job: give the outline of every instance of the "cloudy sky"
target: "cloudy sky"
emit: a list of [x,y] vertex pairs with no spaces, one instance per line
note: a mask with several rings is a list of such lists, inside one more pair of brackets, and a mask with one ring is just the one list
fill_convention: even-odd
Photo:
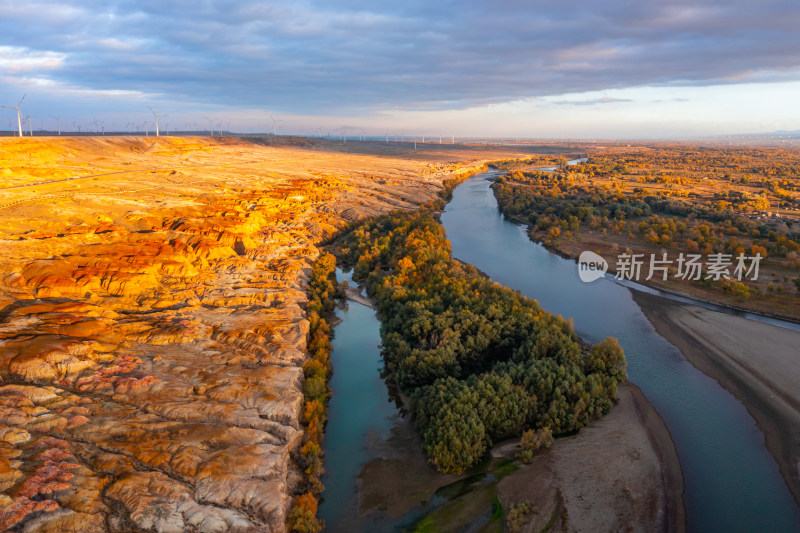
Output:
[[[32,115],[34,129],[56,127],[51,115],[62,116],[62,127],[93,128],[91,121],[104,121],[106,129],[143,128],[151,105],[173,129],[208,127],[207,117],[235,131],[266,131],[274,127],[283,133],[382,135],[549,137],[666,137],[800,129],[800,3],[796,0],[561,0],[466,0],[340,1],[162,0],[72,1],[0,0],[0,105],[14,105],[26,93],[22,111]],[[0,129],[9,130],[16,111],[2,109]]]

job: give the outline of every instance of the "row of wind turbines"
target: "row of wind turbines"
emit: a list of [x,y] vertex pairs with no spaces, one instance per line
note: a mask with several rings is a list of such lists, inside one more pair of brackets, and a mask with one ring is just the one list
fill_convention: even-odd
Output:
[[[33,137],[33,121],[29,113],[23,117],[21,106],[27,95],[24,95],[15,106],[0,106],[3,108],[15,110],[17,115],[18,136],[23,137],[23,125],[28,125],[29,135]],[[154,118],[152,123],[144,121],[145,135],[149,135],[149,126],[154,126],[156,136],[160,136],[159,118],[169,117],[169,115],[157,113],[152,107],[147,106]],[[346,144],[348,136],[347,132],[348,128],[343,127],[328,132],[328,137],[332,137],[332,133],[339,132],[336,136],[340,136]],[[384,142],[389,143],[391,137],[396,142],[405,142],[406,138],[404,134],[391,136],[387,130]],[[270,115],[272,135],[277,136],[277,125],[283,122]],[[212,137],[214,136],[215,119],[207,117],[202,117],[209,122],[209,130]],[[95,120],[91,123],[95,126],[95,132],[97,132],[97,126],[101,127],[102,134],[105,135],[105,122]],[[50,114],[49,116],[56,120],[58,135],[61,135],[61,117]],[[366,131],[362,129],[360,137],[363,142],[366,138]],[[219,128],[219,134],[222,134],[222,122],[215,121]],[[126,126],[129,131],[134,122],[128,122]],[[317,136],[321,136],[322,128],[317,128]],[[439,144],[443,143],[443,137],[439,136]],[[455,137],[451,137],[451,144],[455,144]],[[414,137],[413,141],[416,149],[417,139]],[[425,143],[425,135],[420,142]],[[264,124],[268,129],[270,124]],[[80,133],[80,125],[77,129]],[[360,136],[356,135],[356,140]]]
[[[21,138],[23,135],[23,125],[28,125],[29,129],[29,135],[33,137],[33,122],[29,113],[23,118],[21,106],[27,95],[26,93],[19,101],[16,106],[0,106],[3,108],[15,110],[17,115],[18,134]],[[166,117],[169,115],[156,113],[152,108],[148,106],[154,118],[155,135],[160,137],[160,130],[158,121],[159,117]],[[57,116],[50,114],[50,116],[56,120],[58,135],[61,136],[61,120],[62,116]],[[209,119],[211,130],[213,137],[213,122]],[[93,124],[97,125],[104,122],[94,120]],[[145,121],[146,135],[148,123]],[[103,123],[103,135],[105,133],[105,127]]]

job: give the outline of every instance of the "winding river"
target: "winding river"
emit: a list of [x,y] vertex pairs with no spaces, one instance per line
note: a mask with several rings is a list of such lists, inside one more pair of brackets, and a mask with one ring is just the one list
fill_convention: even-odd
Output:
[[[690,532],[800,532],[800,512],[764,443],[764,436],[739,401],[689,363],[678,350],[658,335],[632,298],[631,289],[606,278],[587,284],[579,280],[575,263],[562,258],[529,241],[525,229],[502,218],[487,179],[495,174],[484,172],[459,186],[441,218],[456,258],[471,263],[497,281],[535,299],[548,311],[574,318],[576,333],[593,344],[610,335],[618,338],[627,356],[629,379],[639,386],[664,419],[675,441],[684,474],[687,523]],[[333,531],[355,531],[344,524],[357,513],[357,481],[360,468],[371,459],[368,441],[386,436],[398,415],[380,375],[379,324],[372,310],[352,302],[347,310],[336,311],[342,322],[336,327],[333,352],[332,396],[325,439],[327,475],[323,479],[326,489],[319,513]]]
[[618,338],[627,355],[629,380],[638,385],[660,414],[670,430],[680,457],[686,488],[685,499],[688,527],[691,532],[740,531],[800,532],[800,511],[779,471],[775,461],[765,448],[763,435],[743,405],[717,383],[693,367],[675,347],[658,335],[632,298],[630,289],[605,278],[588,284],[580,281],[575,263],[557,256],[529,240],[525,228],[505,220],[499,212],[486,173],[474,177],[457,188],[441,218],[455,257],[472,264],[499,282],[537,300],[548,311],[574,318],[576,333],[593,344],[610,335]]

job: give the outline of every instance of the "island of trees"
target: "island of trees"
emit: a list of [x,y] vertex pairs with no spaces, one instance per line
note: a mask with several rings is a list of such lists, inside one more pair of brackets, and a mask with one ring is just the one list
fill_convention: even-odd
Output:
[[376,300],[381,321],[382,351],[387,368],[411,400],[411,409],[432,465],[444,473],[460,473],[476,464],[494,442],[533,430],[548,435],[570,433],[608,412],[615,398],[617,384],[626,379],[624,355],[616,340],[611,337],[590,348],[582,347],[568,322],[541,309],[538,303],[492,281],[471,266],[453,259],[443,228],[427,210],[381,216],[354,229],[341,243],[340,252],[344,264],[354,267],[354,279],[365,283],[369,294]]

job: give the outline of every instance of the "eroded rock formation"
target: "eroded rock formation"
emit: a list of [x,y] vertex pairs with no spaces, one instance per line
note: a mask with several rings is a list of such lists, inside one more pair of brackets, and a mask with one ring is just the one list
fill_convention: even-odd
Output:
[[305,281],[321,240],[358,218],[430,200],[457,165],[444,169],[415,162],[340,156],[290,148],[261,147],[237,142],[163,140],[149,145],[134,139],[35,141],[6,140],[2,142],[0,200],[0,530],[79,532],[109,531],[214,532],[281,531],[299,478],[291,459],[301,441],[302,363],[306,356]]

